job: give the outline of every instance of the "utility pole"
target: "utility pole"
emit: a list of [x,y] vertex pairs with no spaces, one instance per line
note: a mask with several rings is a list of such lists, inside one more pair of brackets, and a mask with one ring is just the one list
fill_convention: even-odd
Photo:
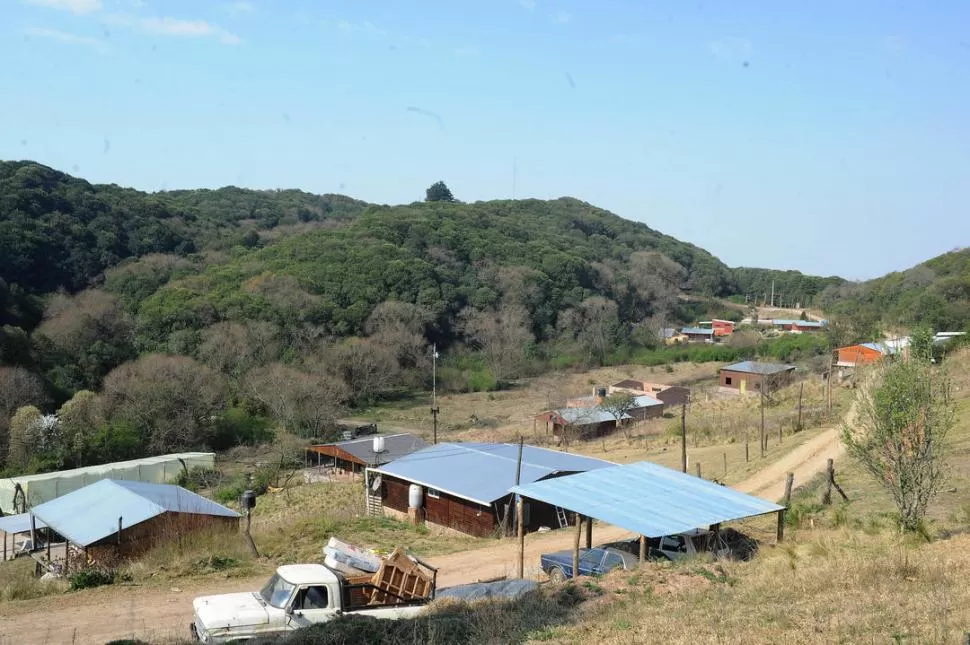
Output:
[[[525,536],[524,519],[524,501],[520,494],[516,494],[516,509],[517,533],[519,544],[518,563],[517,572],[520,579],[524,577],[524,540]],[[523,439],[520,435],[518,451],[515,481],[515,485],[518,486],[520,481],[523,447]]]
[[437,444],[438,412],[438,407],[436,397],[436,361],[439,355],[436,349],[436,344],[433,344],[432,352],[433,362],[433,379],[432,402],[432,406],[431,410],[433,421],[433,444]]
[[775,298],[774,291],[774,287],[775,283],[773,279],[771,285],[771,302],[770,306],[774,308],[774,296]]
[[681,417],[681,456],[682,472],[686,474],[688,465],[687,462],[687,449],[686,426],[686,401],[682,404]]
[[765,378],[763,375],[760,385],[761,396],[760,401],[761,426],[760,431],[760,452],[762,459],[765,455],[766,438],[765,429],[765,419],[764,415],[765,397],[764,391],[765,389]]

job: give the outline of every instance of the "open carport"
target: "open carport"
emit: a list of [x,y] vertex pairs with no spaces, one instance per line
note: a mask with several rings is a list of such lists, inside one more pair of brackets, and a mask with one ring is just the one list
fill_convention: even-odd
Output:
[[576,514],[576,539],[574,545],[574,571],[578,570],[579,548],[584,520],[586,525],[586,548],[592,547],[592,520],[596,519],[640,535],[640,560],[646,559],[646,538],[658,538],[682,533],[700,528],[709,528],[716,533],[722,523],[773,513],[778,513],[777,540],[783,540],[784,507],[712,482],[649,462],[638,463],[614,466],[513,487],[511,491],[521,498],[535,500],[566,509]]

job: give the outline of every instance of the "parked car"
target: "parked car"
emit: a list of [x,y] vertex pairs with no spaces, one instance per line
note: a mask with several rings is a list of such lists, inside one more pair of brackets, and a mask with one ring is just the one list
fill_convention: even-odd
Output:
[[[684,533],[656,538],[647,538],[647,558],[653,560],[666,560],[673,561],[709,552],[718,557],[728,557],[731,553],[731,549],[722,541],[715,545],[714,541],[715,537],[711,531],[699,529]],[[640,541],[638,537],[628,540],[607,544],[602,546],[638,556],[640,551]]]
[[[579,561],[579,575],[601,575],[618,568],[626,570],[635,569],[638,565],[638,558],[627,551],[609,547],[598,547],[590,549],[581,549]],[[573,550],[564,550],[541,555],[540,560],[540,566],[553,582],[562,582],[573,577]]]

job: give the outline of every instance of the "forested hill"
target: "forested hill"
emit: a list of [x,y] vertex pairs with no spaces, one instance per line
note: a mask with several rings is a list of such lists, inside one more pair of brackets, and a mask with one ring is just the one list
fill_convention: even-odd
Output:
[[150,194],[113,185],[96,185],[33,162],[0,162],[0,323],[32,327],[38,324],[43,304],[34,297],[62,289],[73,293],[96,283],[105,270],[128,258],[157,253],[185,256],[200,251],[259,245],[261,236],[272,230],[298,230],[345,221],[359,213],[366,204],[340,195],[314,195],[300,191],[256,191],[230,187],[217,190],[178,191]]
[[283,325],[316,325],[337,336],[362,334],[371,311],[382,301],[395,300],[417,304],[432,314],[441,335],[450,336],[462,309],[495,310],[504,304],[525,307],[533,333],[542,340],[554,335],[563,313],[598,295],[615,305],[620,322],[638,322],[660,311],[676,320],[676,295],[684,291],[707,295],[728,295],[733,289],[731,271],[707,252],[578,201],[566,198],[547,202],[535,200],[485,202],[472,204],[424,203],[393,207],[371,206],[345,227],[285,238],[272,246],[244,255],[164,287],[139,307],[140,327],[157,342],[178,329],[198,329],[219,320],[268,319]]
[[959,249],[936,257],[904,271],[892,273],[870,281],[829,286],[820,295],[819,300],[825,311],[841,316],[874,333],[887,329],[906,328],[915,324],[924,324],[938,331],[965,331],[970,320],[970,249]]

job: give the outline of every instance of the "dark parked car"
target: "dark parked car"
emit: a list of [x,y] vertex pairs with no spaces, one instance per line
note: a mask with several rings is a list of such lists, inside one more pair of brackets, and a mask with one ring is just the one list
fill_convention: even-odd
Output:
[[[580,549],[579,574],[585,576],[604,574],[616,568],[627,570],[635,569],[638,565],[638,559],[630,553],[618,549],[597,547],[590,549]],[[540,566],[553,582],[561,582],[573,576],[573,554],[572,549],[540,555]]]
[[[680,534],[647,539],[647,552],[646,557],[651,560],[677,560],[709,552],[718,557],[727,557],[732,552],[722,540],[715,546],[714,534],[706,530],[698,529]],[[602,545],[603,548],[609,548],[638,556],[640,547],[639,537],[628,540]]]

